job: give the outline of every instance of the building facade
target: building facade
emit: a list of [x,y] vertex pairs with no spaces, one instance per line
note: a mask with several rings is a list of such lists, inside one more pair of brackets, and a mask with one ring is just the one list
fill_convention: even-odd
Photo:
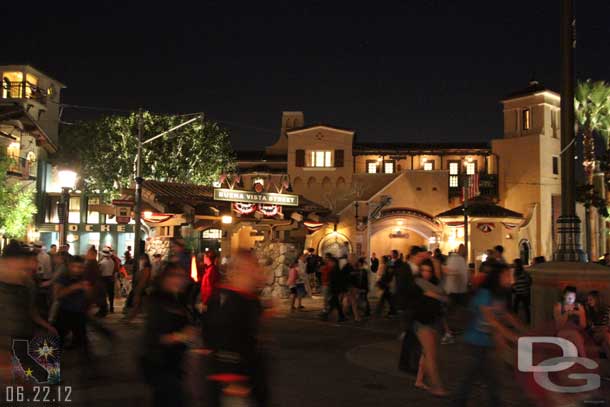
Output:
[[[478,174],[480,195],[476,211],[468,219],[470,261],[476,263],[484,259],[485,250],[499,243],[506,248],[506,259],[522,258],[526,263],[536,256],[551,258],[555,244],[554,222],[559,213],[560,177],[559,95],[534,81],[524,89],[503,98],[504,130],[502,135],[490,143],[425,143],[359,143],[354,131],[325,124],[305,125],[303,112],[283,112],[279,138],[275,144],[263,150],[237,153],[242,186],[249,189],[257,178],[285,176],[293,192],[328,209],[332,215],[325,219],[322,227],[304,237],[303,247],[314,247],[319,253],[334,252],[346,241],[354,253],[363,256],[388,254],[393,248],[406,253],[411,245],[421,245],[453,252],[464,240],[464,218],[460,209],[462,187],[470,175]],[[605,246],[599,232],[594,256],[600,253]],[[238,224],[233,227],[239,237],[240,229]]]
[[[9,170],[9,182],[17,182],[37,193],[36,206],[41,209],[43,196],[40,192],[44,187],[48,160],[57,151],[61,92],[66,86],[29,65],[6,65],[0,67],[0,148],[6,149],[7,155],[13,159],[13,164]],[[39,240],[34,218],[24,239]]]

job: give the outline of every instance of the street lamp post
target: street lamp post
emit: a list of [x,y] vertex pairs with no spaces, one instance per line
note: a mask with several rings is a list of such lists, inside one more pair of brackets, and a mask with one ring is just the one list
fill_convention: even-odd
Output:
[[193,118],[186,121],[146,140],[143,140],[143,117],[141,109],[138,114],[137,155],[136,153],[135,178],[136,185],[135,192],[134,223],[135,223],[134,238],[134,275],[139,271],[139,261],[141,254],[141,249],[140,245],[141,235],[142,189],[144,182],[141,172],[142,164],[142,150],[145,145],[178,129],[191,123],[197,120],[203,121],[203,114],[199,114]]
[[66,246],[67,242],[67,236],[69,217],[70,191],[75,188],[77,175],[74,171],[68,170],[62,170],[58,172],[59,182],[62,190],[60,200],[59,212],[60,222],[60,230],[59,243],[60,247]]
[[575,150],[574,140],[575,134],[574,87],[574,27],[573,0],[561,0],[561,7],[561,147],[562,151],[561,160],[561,216],[557,219],[558,243],[557,249],[554,255],[556,261],[573,262],[586,262],[587,258],[581,247],[580,240],[580,232],[581,222],[576,213],[575,184],[575,166],[574,162]]

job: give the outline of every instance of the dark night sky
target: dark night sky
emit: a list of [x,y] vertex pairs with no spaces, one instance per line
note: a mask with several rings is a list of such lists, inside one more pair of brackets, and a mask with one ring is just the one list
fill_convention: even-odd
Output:
[[[360,141],[420,142],[485,141],[502,135],[501,96],[526,86],[533,73],[540,82],[559,91],[559,0],[465,1],[432,0],[414,1],[343,2],[327,1],[242,2],[216,1],[145,3],[126,6],[121,2],[95,2],[95,8],[81,9],[57,2],[34,5],[21,17],[3,19],[0,63],[30,63],[68,85],[63,95],[64,103],[130,109],[142,106],[160,112],[184,112],[205,111],[208,117],[222,122],[230,131],[235,148],[258,148],[272,143],[278,135],[281,110],[304,110],[307,124],[322,122],[356,130]],[[603,0],[577,1],[577,77],[610,80],[610,2]],[[71,111],[67,117],[72,120],[81,113]]]

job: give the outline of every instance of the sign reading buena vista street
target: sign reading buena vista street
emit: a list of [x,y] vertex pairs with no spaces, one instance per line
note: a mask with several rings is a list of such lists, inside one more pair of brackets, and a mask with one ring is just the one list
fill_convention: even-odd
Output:
[[265,204],[269,204],[287,206],[299,206],[299,196],[290,194],[266,193],[260,193],[252,191],[237,190],[217,188],[218,189],[214,189],[214,199],[219,201],[240,202]]

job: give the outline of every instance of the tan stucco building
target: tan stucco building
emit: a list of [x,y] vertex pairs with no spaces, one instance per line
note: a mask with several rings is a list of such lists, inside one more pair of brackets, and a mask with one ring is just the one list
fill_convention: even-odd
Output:
[[[554,222],[559,212],[560,178],[559,95],[532,80],[527,88],[502,98],[504,122],[503,132],[489,144],[483,143],[394,143],[358,143],[355,131],[324,124],[306,125],[303,112],[283,112],[279,138],[276,143],[263,151],[238,153],[238,165],[242,188],[251,188],[254,180],[269,177],[283,177],[289,182],[292,192],[327,208],[331,214],[323,219],[324,226],[304,236],[303,248],[313,247],[320,253],[336,250],[346,240],[352,251],[363,256],[386,254],[394,248],[405,253],[411,245],[425,245],[431,249],[439,247],[445,252],[455,250],[464,239],[464,219],[454,210],[461,205],[460,192],[468,175],[479,174],[480,198],[490,206],[469,218],[470,262],[478,262],[486,250],[497,244],[504,245],[506,259],[521,257],[528,263],[535,256],[552,257],[554,245]],[[248,233],[241,233],[239,221],[231,227],[241,237],[251,236],[257,222],[247,221]],[[606,244],[600,238],[595,247],[596,256]],[[234,241],[232,247],[243,247]],[[436,216],[444,213],[452,216]]]

